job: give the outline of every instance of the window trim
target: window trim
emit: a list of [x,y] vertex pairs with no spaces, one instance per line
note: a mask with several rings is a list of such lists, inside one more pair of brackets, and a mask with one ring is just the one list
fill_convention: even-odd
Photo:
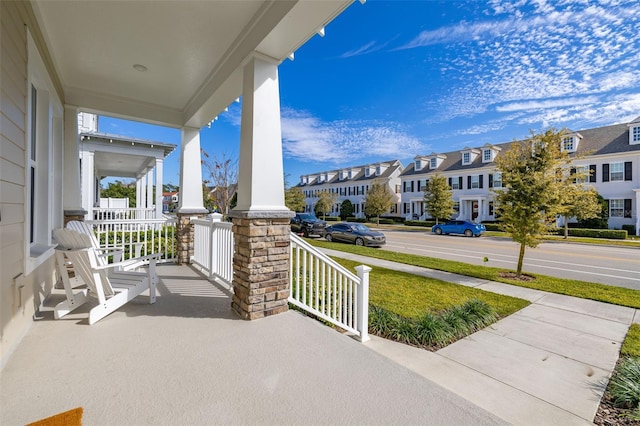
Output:
[[[609,163],[609,182],[619,182],[624,181],[624,162],[616,162],[612,163]],[[620,166],[620,170],[619,171],[615,170],[616,175],[616,179],[614,179],[614,172],[613,168],[614,164],[616,166]],[[618,172],[620,175],[618,179],[617,177]]]
[[629,142],[631,145],[640,144],[640,125],[636,125],[629,128],[630,136],[630,140]]
[[[624,218],[624,199],[610,199],[609,202],[609,217],[614,218]],[[613,214],[614,209],[613,204],[614,202],[618,202],[620,203],[620,207],[616,207],[615,209],[616,211],[620,210],[620,214]]]
[[471,152],[463,152],[462,155],[462,165],[468,165],[472,163],[471,156]]

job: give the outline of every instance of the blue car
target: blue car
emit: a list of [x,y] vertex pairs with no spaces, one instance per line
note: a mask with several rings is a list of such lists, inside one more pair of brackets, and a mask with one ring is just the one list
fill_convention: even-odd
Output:
[[431,231],[437,235],[446,234],[462,234],[468,237],[475,236],[473,237],[478,237],[487,231],[484,225],[462,220],[453,220],[442,224],[434,225]]

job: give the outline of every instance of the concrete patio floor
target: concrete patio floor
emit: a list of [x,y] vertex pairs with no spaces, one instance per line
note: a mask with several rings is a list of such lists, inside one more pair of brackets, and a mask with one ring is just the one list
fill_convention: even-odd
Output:
[[[241,320],[231,311],[229,292],[205,280],[191,266],[159,266],[161,279],[157,304],[149,305],[145,297],[139,297],[93,326],[88,325],[85,309],[54,321],[51,312],[46,312],[34,323],[1,372],[0,383],[0,425],[22,425],[79,406],[84,408],[84,425],[314,424],[504,424],[502,420],[427,379],[379,354],[354,340],[296,312],[291,312],[251,322]],[[54,304],[62,296],[54,294],[48,302]]]

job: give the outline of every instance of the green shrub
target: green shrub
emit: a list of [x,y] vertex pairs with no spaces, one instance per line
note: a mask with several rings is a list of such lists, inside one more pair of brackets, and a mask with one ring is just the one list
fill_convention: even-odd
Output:
[[395,224],[394,220],[387,218],[380,218],[379,221],[380,224],[388,224],[390,225]]
[[[627,238],[628,234],[626,230],[597,229],[591,229],[569,228],[568,231],[569,236],[578,237],[605,238],[603,239],[621,239],[623,240]],[[558,229],[557,232],[558,235],[564,235],[564,229]]]
[[328,216],[323,219],[328,222],[330,221],[334,222],[334,221],[336,222],[341,220],[340,217]]
[[614,374],[610,382],[609,389],[611,394],[614,398],[614,402],[615,406],[640,410],[640,357],[630,357],[622,360],[616,369]]
[[384,216],[385,219],[390,219],[394,221],[396,223],[403,223],[405,222],[405,218],[401,216]]
[[407,226],[417,226],[430,227],[434,225],[435,225],[435,221],[427,221],[411,220],[407,220],[403,223]]
[[346,221],[350,222],[363,223],[367,222],[367,219],[365,218],[347,217]]
[[500,225],[493,223],[483,223],[487,231],[502,231],[502,229],[500,226]]
[[411,345],[433,349],[441,348],[496,321],[498,316],[495,310],[485,302],[475,299],[471,299],[461,305],[452,307],[435,315],[429,312],[416,319],[404,317],[380,307],[374,305],[370,305],[369,332],[376,335]]

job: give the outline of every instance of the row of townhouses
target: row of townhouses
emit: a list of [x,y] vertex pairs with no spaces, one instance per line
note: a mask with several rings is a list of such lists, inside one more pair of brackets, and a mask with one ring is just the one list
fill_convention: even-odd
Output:
[[[397,160],[335,170],[301,176],[299,185],[306,197],[306,211],[312,211],[320,192],[327,191],[337,194],[337,201],[332,213],[337,215],[343,201],[348,199],[355,205],[355,216],[362,217],[367,191],[372,181],[384,181],[396,196],[396,204],[389,210],[389,215],[421,220],[430,218],[425,207],[423,190],[427,180],[437,172],[446,177],[453,192],[456,212],[454,218],[477,221],[495,221],[494,190],[502,187],[501,174],[496,170],[495,159],[513,142],[496,144],[486,144],[478,148],[466,147],[459,151],[418,155],[406,168]],[[561,148],[575,158],[573,162],[574,167],[590,171],[588,182],[609,202],[609,227],[619,229],[623,225],[635,225],[636,232],[640,231],[640,122],[639,116],[633,122],[576,131],[570,131],[564,135]]]

